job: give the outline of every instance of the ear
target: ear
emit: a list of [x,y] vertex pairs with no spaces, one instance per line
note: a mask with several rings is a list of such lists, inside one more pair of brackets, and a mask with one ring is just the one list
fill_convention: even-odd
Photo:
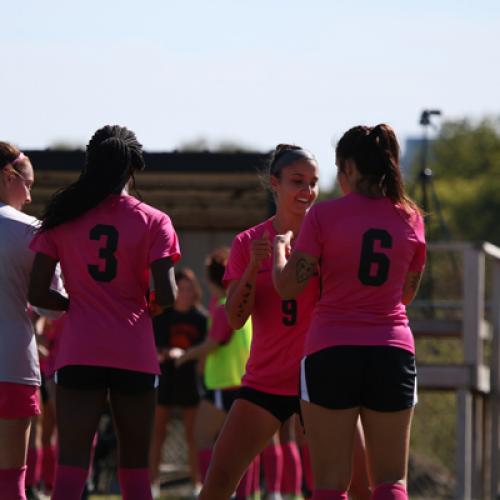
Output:
[[351,159],[346,159],[344,163],[344,170],[343,168],[345,175],[349,178],[353,176],[353,175],[357,170],[357,169],[353,160]]
[[279,179],[276,176],[272,175],[270,177],[270,185],[273,192],[275,192],[279,183]]

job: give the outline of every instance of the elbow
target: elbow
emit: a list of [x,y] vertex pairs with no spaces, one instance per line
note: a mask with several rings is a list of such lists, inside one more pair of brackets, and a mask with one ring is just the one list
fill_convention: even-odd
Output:
[[155,290],[155,301],[159,306],[164,308],[173,306],[177,297],[178,290],[176,286],[163,291]]
[[410,304],[413,300],[415,296],[415,293],[409,292],[405,292],[407,293],[403,293],[402,300],[402,304],[406,306]]
[[228,317],[228,322],[230,326],[233,330],[238,330],[243,327],[246,321],[246,319],[242,320],[241,318],[236,318]]
[[237,315],[232,312],[230,307],[228,307],[228,303],[226,303],[226,305],[225,310],[228,323],[230,327],[234,330],[238,330],[243,327],[243,326],[248,318],[248,316],[246,317],[242,317]]

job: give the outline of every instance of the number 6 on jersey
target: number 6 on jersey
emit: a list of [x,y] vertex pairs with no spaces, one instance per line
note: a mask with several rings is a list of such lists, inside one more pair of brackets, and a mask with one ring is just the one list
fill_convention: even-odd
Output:
[[[373,286],[380,286],[387,281],[389,273],[390,261],[386,254],[374,251],[374,246],[376,241],[380,242],[380,247],[389,249],[392,248],[392,236],[386,230],[380,229],[370,229],[363,234],[361,254],[358,275],[360,282],[366,285]],[[376,273],[372,274],[372,266],[376,264]]]

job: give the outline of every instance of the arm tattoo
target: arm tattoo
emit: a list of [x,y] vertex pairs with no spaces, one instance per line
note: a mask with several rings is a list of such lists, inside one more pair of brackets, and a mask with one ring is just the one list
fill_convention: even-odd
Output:
[[242,317],[244,312],[244,309],[246,305],[249,301],[249,296],[250,298],[252,288],[252,284],[246,282],[245,287],[248,291],[243,292],[242,295],[242,301],[238,304],[237,309],[237,315],[238,317]]
[[302,283],[307,281],[314,273],[316,269],[315,265],[307,262],[306,258],[300,258],[296,264],[296,277],[297,283]]
[[420,275],[417,274],[417,275],[412,276],[409,282],[409,287],[414,291],[416,291],[418,287],[420,280]]

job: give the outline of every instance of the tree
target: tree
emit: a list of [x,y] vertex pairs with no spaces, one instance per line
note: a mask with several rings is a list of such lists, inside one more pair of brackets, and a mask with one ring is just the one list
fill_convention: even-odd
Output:
[[[442,213],[452,238],[456,240],[487,240],[500,246],[500,225],[497,218],[500,213],[500,117],[498,118],[487,118],[476,124],[467,119],[444,122],[438,137],[430,146],[429,165],[433,172],[433,181],[437,196],[442,207]],[[444,236],[439,229],[437,222],[436,206],[431,206],[428,233],[430,239],[442,239]]]

